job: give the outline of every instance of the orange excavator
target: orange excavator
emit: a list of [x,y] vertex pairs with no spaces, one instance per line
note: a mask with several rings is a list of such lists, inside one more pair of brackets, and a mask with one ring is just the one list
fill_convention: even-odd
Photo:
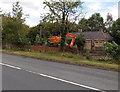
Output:
[[[50,43],[60,43],[61,41],[61,37],[59,36],[52,36],[50,39]],[[66,36],[68,37],[72,37],[72,40],[70,44],[70,47],[73,47],[76,37],[76,35],[72,35],[71,33],[67,33]]]

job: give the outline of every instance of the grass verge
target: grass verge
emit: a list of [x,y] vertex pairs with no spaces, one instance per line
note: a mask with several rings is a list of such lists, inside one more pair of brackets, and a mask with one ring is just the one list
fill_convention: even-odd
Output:
[[4,50],[0,50],[2,53],[12,54],[17,55],[26,56],[28,57],[40,59],[52,61],[64,63],[77,65],[90,67],[95,68],[110,70],[113,70],[118,71],[118,66],[120,65],[116,64],[110,64],[106,62],[99,62],[94,60],[90,60],[84,59],[86,58],[79,55],[76,55],[71,53],[67,53],[63,52],[65,53],[59,52],[38,52],[22,51],[12,50],[2,49]]

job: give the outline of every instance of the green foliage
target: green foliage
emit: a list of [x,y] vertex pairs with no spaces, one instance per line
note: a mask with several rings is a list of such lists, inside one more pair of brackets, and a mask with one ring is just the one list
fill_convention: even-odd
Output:
[[21,19],[23,15],[22,8],[19,3],[18,1],[14,3],[13,4],[12,13],[14,18],[17,20],[19,20],[19,22],[23,22],[22,21]]
[[[97,61],[100,62],[112,63],[112,59],[110,59],[98,58]],[[114,61],[113,63],[115,63]]]
[[113,22],[113,18],[111,14],[109,12],[107,15],[107,19],[105,23],[107,33],[108,32],[110,32],[112,27]]
[[111,36],[115,39],[113,39],[116,43],[120,45],[120,18],[119,18],[113,23],[112,28],[111,32],[112,30],[111,34],[110,32]]
[[72,40],[73,39],[67,39],[66,41],[69,46],[70,44]]
[[88,48],[86,51],[86,57],[89,61],[91,59],[90,52],[90,50]]
[[41,38],[42,39],[47,40],[53,35],[59,35],[60,33],[60,23],[55,23],[45,22],[41,22],[41,23],[34,27],[30,28],[30,29],[27,36],[30,40],[30,41],[33,46],[36,39],[36,35],[39,34]]
[[83,34],[79,34],[81,35],[77,36],[75,43],[76,44],[79,51],[81,51],[83,49],[85,41],[84,35]]
[[[19,55],[26,56],[33,58],[42,59],[54,61],[58,62],[56,61],[58,61],[62,63],[66,63],[79,65],[88,66],[88,65],[93,67],[98,68],[96,67],[103,69],[109,69],[118,71],[118,66],[120,65],[114,64],[110,64],[106,62],[100,62],[94,61],[90,62],[89,60],[84,59],[84,57],[79,55],[75,55],[73,54],[72,56],[72,53],[70,57],[69,55],[67,56],[66,57],[66,53],[62,53],[62,52],[57,53],[55,52],[57,54],[54,54],[54,51],[52,56],[50,52],[50,55],[49,53],[41,52],[42,53],[38,52],[34,52],[22,51],[8,50],[2,49],[2,51],[7,53]],[[69,52],[68,54],[70,54]]]
[[60,23],[54,22],[55,23],[47,22],[42,22],[38,25],[42,27],[41,28],[42,33],[41,31],[42,35],[43,35],[47,37],[47,38],[51,35],[59,35],[60,33],[60,27],[61,27]]
[[111,43],[107,43],[106,50],[109,55],[114,59],[116,60],[120,60],[120,45],[116,44],[114,41]]
[[[72,1],[68,0],[63,1],[61,0],[55,1],[57,0],[49,0],[51,1],[46,1],[42,3],[46,6],[44,7],[48,7],[50,12],[51,13],[47,13],[46,17],[44,14],[45,17],[43,17],[43,20],[49,21],[53,20],[51,21],[63,21],[64,18],[64,21],[67,21],[69,16],[73,14],[75,14],[79,12],[77,11],[82,9],[81,8],[82,2],[80,0],[76,0]],[[73,17],[75,18],[77,16],[74,15]]]
[[61,56],[68,58],[74,58],[76,56],[74,54],[70,53],[62,53]]
[[22,18],[22,13],[23,15],[22,8],[19,4],[19,2],[15,2],[13,5],[13,9],[12,14],[13,12],[12,16],[13,15],[12,17],[10,14],[3,15],[3,26],[2,37],[3,35],[2,39],[3,41],[8,43],[11,44],[16,45],[16,46],[21,48],[30,43],[27,42],[29,42],[26,36],[27,33],[26,26],[27,25],[23,24],[24,22]]
[[35,40],[37,43],[41,41],[41,39],[38,33],[36,36],[36,40]]
[[92,15],[88,20],[88,26],[90,30],[88,31],[99,31],[99,28],[101,25],[103,29],[105,26],[103,22],[103,18],[101,17],[100,13],[96,13]]
[[57,51],[49,51],[44,53],[52,55],[59,55],[57,56],[61,55],[61,52]]
[[39,30],[38,26],[34,26],[36,27],[32,27],[30,28],[28,33],[27,36],[28,37],[31,44],[32,45],[36,44],[35,43],[37,33],[38,34],[39,34]]
[[79,22],[79,26],[81,27],[82,31],[89,31],[90,30],[88,26],[88,20],[84,18],[82,18]]
[[[76,21],[77,17],[81,14],[76,14],[79,12],[77,11],[81,9],[81,4],[83,3],[79,0],[75,0],[74,2],[69,0],[65,0],[65,1],[60,0],[56,1],[57,0],[51,0],[50,2],[48,1],[43,2],[44,5],[45,3],[45,7],[48,7],[50,12],[51,13],[46,13],[48,14],[44,17],[43,18],[44,21],[51,21],[51,22],[55,21],[61,23],[61,27],[60,31],[61,37],[61,46],[60,44],[61,48],[61,51],[65,50],[64,49],[65,41],[65,37],[68,31],[67,24],[68,26],[68,21],[69,21],[68,19],[72,20],[70,19],[72,18],[74,19],[71,19]],[[72,17],[70,16],[73,15]]]
[[103,17],[101,17],[100,13],[94,13],[94,15],[93,13],[91,17],[87,19],[83,18],[79,21],[80,28],[84,31],[99,31],[100,27],[102,27],[102,29],[105,29],[105,25],[103,19]]

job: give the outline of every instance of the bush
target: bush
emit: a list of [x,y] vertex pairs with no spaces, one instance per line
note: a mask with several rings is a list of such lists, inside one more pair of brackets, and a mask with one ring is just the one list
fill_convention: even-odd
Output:
[[73,39],[67,39],[66,41],[69,46],[70,44],[72,40]]
[[115,60],[116,60],[120,61],[120,45],[116,44],[114,41],[111,43],[107,43],[106,47],[106,51],[108,54],[109,55]]
[[83,34],[79,34],[81,35],[77,36],[75,43],[76,44],[79,51],[79,52],[83,49],[85,41],[84,35]]
[[86,57],[89,61],[91,57],[90,54],[90,50],[88,48],[86,51]]

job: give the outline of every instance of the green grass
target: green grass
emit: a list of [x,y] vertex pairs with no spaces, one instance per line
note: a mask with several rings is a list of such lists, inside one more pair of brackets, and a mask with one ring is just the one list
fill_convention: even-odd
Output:
[[91,67],[98,68],[112,70],[116,70],[117,72],[118,68],[118,65],[116,64],[110,64],[107,62],[103,62],[95,60],[97,59],[88,60],[84,57],[83,56],[77,55],[70,53],[62,52],[64,53],[55,51],[45,52],[39,52],[38,50],[38,52],[22,51],[3,49],[4,50],[0,50],[1,51],[4,53],[19,55],[30,57],[40,59],[48,60],[58,62],[71,64],[75,64],[78,65]]

